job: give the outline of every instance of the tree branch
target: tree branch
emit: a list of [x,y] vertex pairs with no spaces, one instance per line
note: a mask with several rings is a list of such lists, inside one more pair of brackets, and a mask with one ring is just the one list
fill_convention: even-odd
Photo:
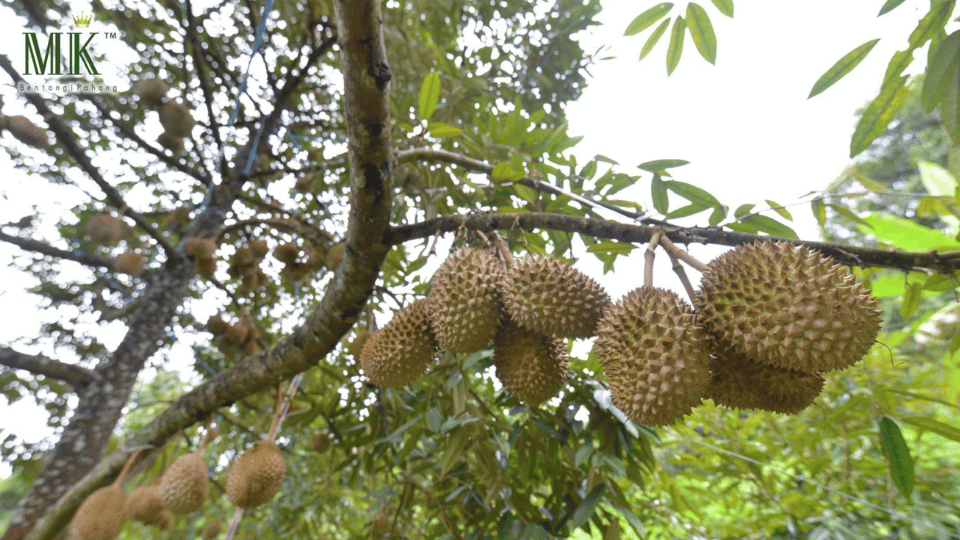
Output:
[[113,269],[113,260],[86,252],[76,251],[69,251],[57,248],[36,240],[10,235],[0,231],[0,241],[4,241],[17,246],[24,250],[38,253],[57,258],[69,260],[92,267]]
[[[586,208],[603,208],[640,222],[655,225],[668,225],[663,222],[649,218],[645,218],[646,214],[631,211],[599,201],[595,201],[567,191],[557,186],[528,177],[524,177],[515,182],[539,191],[566,197],[579,203]],[[495,167],[486,163],[466,156],[445,150],[421,148],[415,148],[398,152],[398,163],[417,160],[445,162],[461,166],[469,170],[490,174]]]
[[[36,94],[26,93],[22,96],[29,101],[45,119],[49,127],[63,147],[100,188],[115,207],[122,210],[127,215],[162,247],[170,260],[179,260],[182,256],[153,225],[127,205],[120,193],[103,178],[99,171],[93,164],[82,148],[78,145],[72,132],[58,120],[57,116],[47,107],[43,99]],[[0,55],[0,65],[16,83],[24,80],[5,55]]]
[[43,356],[28,355],[6,347],[0,347],[0,364],[11,368],[24,370],[34,374],[41,375],[68,383],[76,389],[81,388],[90,382],[96,376],[93,371],[80,366],[61,362]]
[[[446,216],[409,225],[391,227],[384,240],[390,244],[395,245],[417,238],[429,237],[438,232],[454,232],[460,228],[476,230],[506,230],[521,229],[527,231],[548,229],[575,233],[625,242],[647,243],[657,228],[595,219],[547,213],[507,213]],[[675,243],[689,244],[694,243],[733,246],[771,238],[816,249],[833,258],[837,263],[849,266],[878,267],[897,269],[905,271],[924,270],[947,274],[960,270],[960,254],[953,252],[942,254],[935,251],[922,253],[858,247],[814,241],[807,241],[720,230],[713,228],[681,227],[672,226],[665,230],[665,236]]]

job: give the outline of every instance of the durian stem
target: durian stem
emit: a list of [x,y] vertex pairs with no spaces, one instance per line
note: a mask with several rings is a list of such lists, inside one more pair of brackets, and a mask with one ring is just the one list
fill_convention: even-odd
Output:
[[289,384],[286,393],[286,400],[282,393],[278,396],[278,400],[275,413],[266,440],[273,442],[290,408],[290,401],[295,395],[302,379],[302,373],[296,375]]
[[236,508],[233,518],[227,531],[224,540],[233,540],[244,512],[243,508]]
[[653,233],[645,254],[644,277],[644,287],[652,287],[653,283],[653,274],[656,248],[663,237],[663,231],[657,228]]
[[695,304],[695,291],[686,273],[684,268],[679,259],[674,253],[674,252],[668,249],[667,252],[673,264],[673,270],[678,277],[682,284],[692,304]]
[[137,460],[143,451],[143,449],[141,448],[132,453],[125,464],[117,478],[115,480],[112,485],[115,487],[120,485],[132,466]]
[[514,261],[512,254],[508,246],[500,234],[495,231],[493,233],[493,241],[502,261],[512,268]]
[[708,269],[707,265],[701,262],[692,256],[686,251],[677,246],[664,235],[663,234],[662,241],[665,248],[668,252],[672,253],[681,260],[702,273]]

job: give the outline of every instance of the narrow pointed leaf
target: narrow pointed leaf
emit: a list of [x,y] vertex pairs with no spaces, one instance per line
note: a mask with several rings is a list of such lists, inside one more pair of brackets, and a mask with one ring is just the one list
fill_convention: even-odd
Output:
[[912,283],[905,291],[901,305],[898,310],[902,318],[905,320],[909,319],[916,311],[919,307],[922,297],[921,290],[923,285],[919,283]]
[[908,500],[914,485],[914,464],[907,445],[897,424],[891,418],[885,417],[880,420],[880,436],[883,450],[889,466],[890,476],[898,491]]
[[891,11],[900,5],[906,0],[887,0],[881,8],[880,12],[878,13],[878,17],[883,15]]
[[661,214],[666,215],[669,209],[669,199],[666,187],[664,182],[661,178],[659,174],[655,174],[651,183],[651,193],[655,210]]
[[418,106],[419,114],[422,119],[429,119],[434,112],[439,102],[440,88],[440,79],[439,74],[435,71],[431,71],[424,79],[420,90]]
[[670,19],[669,19],[663,21],[650,35],[642,48],[639,58],[641,60],[651,52],[660,39],[665,33],[670,23]]
[[639,169],[654,173],[664,173],[667,169],[679,167],[690,163],[688,161],[679,159],[663,159],[659,160],[656,160],[645,162],[637,166]]
[[913,416],[900,418],[902,422],[927,431],[930,431],[953,441],[960,442],[960,429],[928,417]]
[[807,99],[814,97],[819,94],[837,82],[856,67],[869,53],[880,39],[876,39],[867,42],[854,49],[848,53],[823,74],[820,78],[814,85]]
[[928,113],[934,110],[939,102],[945,97],[945,93],[960,66],[960,30],[949,35],[938,44],[926,69],[923,84],[920,101],[923,111]]
[[589,520],[593,514],[597,506],[600,502],[602,494],[606,486],[605,484],[601,483],[594,488],[583,500],[574,511],[569,523],[571,530],[578,528]]
[[714,65],[716,61],[717,47],[716,36],[712,24],[706,11],[698,4],[694,3],[690,3],[687,7],[686,13],[688,29],[691,37],[698,51],[704,59]]
[[884,132],[889,123],[903,104],[907,94],[905,86],[907,77],[901,76],[885,82],[879,95],[870,102],[864,111],[851,139],[850,152],[850,158],[854,157],[863,151],[877,137]]
[[814,215],[817,221],[818,225],[822,227],[826,222],[826,215],[825,204],[823,199],[814,199],[811,203],[811,208]]
[[676,68],[682,55],[683,43],[686,31],[686,21],[683,16],[678,16],[674,22],[668,47],[666,59],[668,77]]
[[666,2],[652,7],[643,12],[634,19],[627,27],[624,33],[625,37],[637,34],[649,27],[665,16],[672,8],[674,4]]
[[734,5],[733,0],[711,0],[715,7],[723,14],[728,17],[733,17],[734,13]]

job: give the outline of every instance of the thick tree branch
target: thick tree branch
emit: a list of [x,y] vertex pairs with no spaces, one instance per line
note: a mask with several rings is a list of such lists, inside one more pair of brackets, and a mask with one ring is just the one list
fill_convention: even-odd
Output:
[[80,366],[61,362],[39,355],[28,355],[6,347],[0,347],[0,364],[11,368],[24,370],[36,374],[62,381],[68,383],[76,389],[83,387],[91,381],[95,376],[94,372]]
[[[380,267],[389,247],[384,241],[390,213],[392,186],[388,82],[390,78],[382,37],[380,6],[378,0],[337,0],[336,7],[344,76],[345,114],[348,131],[351,172],[351,206],[344,257],[320,304],[293,333],[270,350],[246,359],[186,394],[143,429],[133,446],[160,445],[179,430],[192,424],[217,408],[273,385],[319,363],[357,319],[375,284]],[[117,474],[131,451],[122,450],[108,457],[48,507],[27,538],[31,540],[49,539],[61,529],[85,497]],[[279,117],[279,106],[265,122],[264,135],[269,137]],[[211,213],[204,212],[198,222],[203,223]],[[254,146],[250,145],[241,156],[245,157]],[[228,189],[236,182],[228,182]]]
[[[104,192],[111,204],[133,219],[135,223],[157,242],[165,251],[169,259],[173,260],[180,259],[181,255],[153,225],[142,216],[130,209],[119,192],[103,177],[82,148],[77,143],[74,135],[57,117],[47,106],[43,99],[37,94],[26,93],[22,96],[29,101],[45,119],[49,128],[56,136],[61,145],[100,188]],[[16,83],[24,80],[5,55],[0,55],[0,65]]]
[[[474,230],[556,230],[627,242],[648,243],[655,227],[547,213],[508,213],[447,216],[410,225],[392,227],[385,238],[387,242],[394,245],[413,239],[429,237],[437,232],[454,232],[461,227]],[[960,271],[960,253],[952,252],[942,254],[935,252],[920,253],[857,247],[814,241],[806,241],[782,238],[773,238],[816,249],[834,258],[837,263],[849,266],[879,267],[903,270],[925,270],[947,274]],[[774,237],[708,228],[684,227],[665,228],[665,236],[674,242],[686,244],[697,243],[730,246],[734,246]]]
[[69,251],[57,248],[36,240],[10,235],[0,231],[0,241],[4,241],[17,246],[24,250],[38,253],[52,257],[69,260],[92,267],[113,269],[113,260],[86,252],[78,251]]
[[[599,201],[595,201],[567,191],[551,184],[528,177],[523,177],[515,183],[529,187],[538,191],[566,197],[590,209],[603,208],[640,222],[655,225],[666,225],[666,223],[645,217],[646,214],[635,212]],[[495,167],[484,162],[453,152],[436,149],[414,148],[399,152],[397,160],[401,163],[408,161],[435,161],[455,164],[470,170],[490,174]]]

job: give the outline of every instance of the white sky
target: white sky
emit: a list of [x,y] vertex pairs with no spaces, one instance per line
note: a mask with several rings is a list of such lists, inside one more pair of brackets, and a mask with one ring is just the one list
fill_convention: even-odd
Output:
[[[571,135],[586,135],[577,152],[582,162],[596,154],[606,155],[627,168],[652,159],[681,158],[692,163],[674,171],[675,178],[703,187],[732,209],[743,203],[763,204],[765,198],[787,205],[808,192],[821,189],[837,177],[848,163],[848,147],[854,124],[854,112],[876,94],[888,58],[904,45],[910,32],[924,12],[927,2],[912,0],[879,20],[875,15],[882,3],[827,0],[797,2],[737,1],[733,20],[720,15],[709,1],[701,2],[711,16],[719,42],[716,67],[702,60],[688,36],[680,65],[671,77],[666,76],[664,59],[668,34],[644,61],[636,61],[650,29],[638,36],[621,37],[626,24],[654,2],[606,1],[599,20],[606,24],[585,38],[588,52],[606,43],[615,59],[601,62],[590,70],[593,76],[581,100],[568,108]],[[26,315],[35,310],[35,302],[23,292],[25,284],[6,268],[0,265],[0,343],[10,343],[22,336],[36,334],[40,324]],[[812,85],[829,66],[854,47],[877,37],[883,38],[863,64],[834,87],[811,100],[805,99]],[[46,435],[44,414],[26,399],[10,406],[0,402],[0,427],[31,441]],[[30,183],[9,178],[2,189],[7,198],[0,198],[0,220],[17,219],[31,203],[43,201],[44,195],[14,189]],[[602,281],[614,298],[641,284],[635,270],[602,277],[595,264],[582,268]],[[798,221],[794,226],[801,238],[816,239],[816,228],[807,205],[790,208]],[[647,174],[634,191],[625,192],[649,207],[649,178]],[[674,287],[668,267],[658,267],[659,285]],[[628,268],[638,268],[643,249],[635,251]],[[0,244],[0,260],[8,259],[15,251]],[[24,105],[7,103],[4,112],[15,115]],[[692,224],[706,224],[705,213],[688,221]],[[706,260],[712,257],[715,251],[693,250]],[[6,29],[5,35],[19,39],[19,29]],[[0,465],[0,478],[9,475],[9,469]],[[686,3],[680,2],[674,10],[682,10]]]

